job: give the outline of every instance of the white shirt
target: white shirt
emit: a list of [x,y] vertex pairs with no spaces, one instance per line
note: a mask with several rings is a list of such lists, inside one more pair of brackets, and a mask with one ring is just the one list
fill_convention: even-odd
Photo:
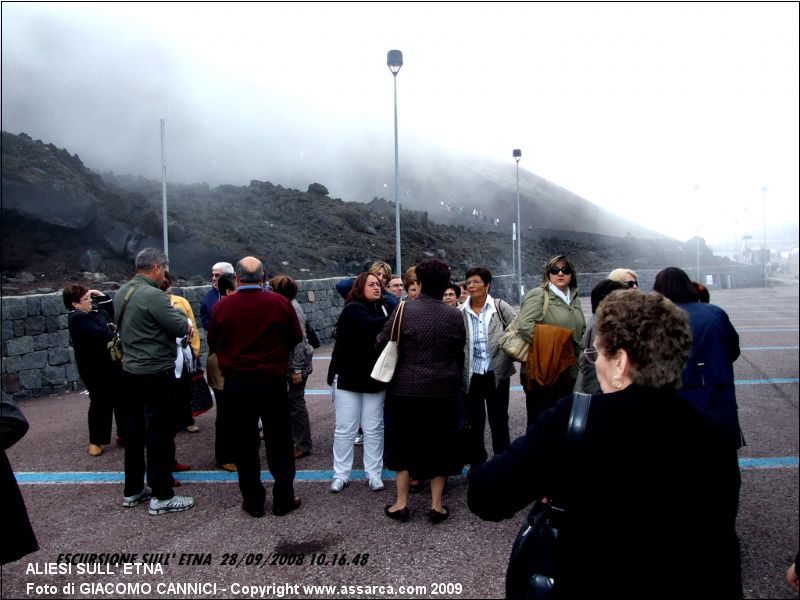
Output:
[[492,315],[496,313],[494,301],[489,293],[487,295],[486,302],[477,316],[471,307],[471,298],[468,298],[461,307],[469,316],[469,334],[473,341],[473,373],[484,374],[491,370],[491,357],[489,347],[488,330]]

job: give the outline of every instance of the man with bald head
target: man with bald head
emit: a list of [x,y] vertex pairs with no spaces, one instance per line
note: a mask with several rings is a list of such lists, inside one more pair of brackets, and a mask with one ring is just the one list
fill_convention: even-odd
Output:
[[239,485],[243,498],[242,508],[254,517],[263,517],[266,493],[260,478],[259,440],[258,421],[260,417],[263,424],[268,468],[274,477],[272,513],[281,517],[300,506],[300,499],[294,495],[293,485],[295,469],[286,376],[289,366],[290,353],[303,337],[295,311],[285,296],[263,290],[266,274],[262,262],[254,257],[245,257],[237,263],[235,273],[237,293],[223,299],[214,306],[209,323],[208,342],[211,351],[216,353],[220,370],[225,380],[224,391],[232,422],[231,428],[235,433]]

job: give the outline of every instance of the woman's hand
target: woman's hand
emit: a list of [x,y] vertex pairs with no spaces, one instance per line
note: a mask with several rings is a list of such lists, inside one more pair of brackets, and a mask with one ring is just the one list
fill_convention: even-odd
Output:
[[294,372],[293,372],[291,377],[293,386],[294,385],[300,385],[302,382],[302,373]]

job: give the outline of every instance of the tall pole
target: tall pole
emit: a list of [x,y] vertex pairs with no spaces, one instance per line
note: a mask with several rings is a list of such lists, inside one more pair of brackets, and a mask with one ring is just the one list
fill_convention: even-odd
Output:
[[[512,288],[516,287],[517,268],[516,263],[516,252],[517,234],[516,223],[512,223],[512,267],[513,271]],[[512,300],[515,298],[515,294],[512,292],[511,296]]]
[[396,76],[403,64],[403,59],[402,52],[398,50],[390,50],[387,54],[387,65],[392,73],[394,82],[394,127],[395,161],[395,220],[396,242],[396,272],[402,277],[401,256],[400,215],[399,161],[398,130],[397,107],[397,95]]
[[523,271],[521,257],[521,243],[522,231],[520,203],[519,180],[519,161],[521,157],[521,149],[514,149],[512,153],[516,163],[516,199],[518,236],[517,243],[517,259],[516,263],[517,269],[516,273],[518,300],[521,303],[524,296],[524,289],[522,275]]
[[161,151],[162,173],[162,209],[163,231],[163,249],[168,262],[169,261],[168,238],[167,196],[166,179],[165,135],[165,121],[162,117],[160,121],[161,127]]
[[395,163],[395,220],[396,242],[396,269],[398,274],[402,276],[401,257],[400,209],[399,190],[399,156],[398,133],[397,100],[396,72],[393,77],[394,89],[394,141]]
[[[701,278],[700,263],[700,250],[699,246],[700,236],[700,222],[698,219],[696,234],[696,248],[697,282],[702,284]],[[695,185],[694,189],[696,193],[699,192],[699,185]],[[698,206],[700,205],[699,201],[697,197],[695,197],[695,202],[696,200]]]
[[762,195],[762,213],[763,217],[762,248],[762,274],[764,285],[764,287],[767,287],[767,277],[766,264],[767,260],[766,237],[766,201],[767,187],[763,185],[761,189]]

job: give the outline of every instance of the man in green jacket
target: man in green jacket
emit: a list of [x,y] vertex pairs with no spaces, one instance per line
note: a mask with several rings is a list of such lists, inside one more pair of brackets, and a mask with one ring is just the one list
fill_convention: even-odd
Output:
[[[136,276],[117,292],[115,307],[115,317],[123,347],[123,361],[124,385],[127,395],[129,419],[125,448],[125,483],[123,507],[130,508],[150,499],[149,514],[154,515],[188,510],[195,505],[192,496],[174,496],[172,470],[175,455],[174,438],[175,432],[171,393],[176,355],[176,338],[195,335],[189,319],[172,306],[166,294],[159,289],[169,265],[165,253],[155,248],[144,248],[135,258]],[[145,469],[149,487],[144,484]]]

